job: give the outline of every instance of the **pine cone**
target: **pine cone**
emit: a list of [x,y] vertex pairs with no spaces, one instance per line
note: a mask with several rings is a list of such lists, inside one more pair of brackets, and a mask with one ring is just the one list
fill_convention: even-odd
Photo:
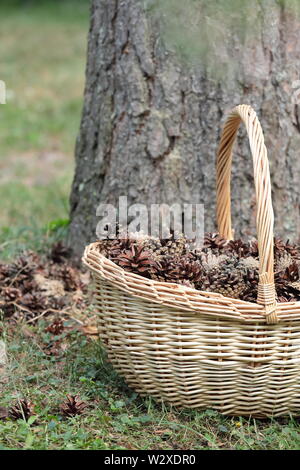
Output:
[[235,298],[239,298],[245,287],[243,279],[235,273],[229,273],[221,275],[218,279],[208,279],[201,290],[207,290],[207,291],[219,293],[227,297]]
[[285,271],[293,262],[293,258],[289,253],[285,252],[283,252],[283,253],[277,256],[277,258],[275,258],[275,268],[277,272]]
[[49,257],[54,263],[60,263],[65,262],[66,258],[70,257],[70,249],[63,245],[64,244],[60,241],[55,244],[52,247],[50,252]]
[[228,243],[228,240],[227,240],[223,238],[217,233],[206,233],[204,237],[204,248],[207,248],[220,250],[224,248]]
[[142,246],[144,250],[150,253],[153,259],[159,262],[166,253],[167,255],[168,249],[166,246],[163,246],[161,241],[159,238],[151,237],[145,237],[144,239],[140,240],[137,242],[138,246]]
[[30,401],[25,398],[17,401],[14,405],[9,408],[8,415],[11,419],[15,420],[22,419],[28,421],[29,417],[33,415],[34,413],[34,406],[31,401]]
[[285,248],[287,252],[295,261],[299,261],[300,259],[300,246],[295,244],[291,244],[288,239],[285,245]]
[[288,285],[289,291],[293,297],[294,297],[296,301],[299,301],[300,299],[300,282],[298,281],[287,284]]
[[47,298],[38,293],[32,292],[34,293],[28,293],[23,296],[20,303],[28,309],[34,312],[41,311],[45,310],[47,307]]
[[249,244],[242,241],[243,240],[237,239],[239,240],[230,240],[226,246],[226,252],[230,252],[236,255],[240,258],[245,258],[245,257],[250,255],[251,253],[251,248]]
[[289,301],[297,300],[297,294],[293,285],[299,281],[299,268],[298,263],[294,262],[283,271],[277,272],[275,274],[275,285],[277,294],[279,298],[284,298]]
[[133,242],[129,237],[124,235],[124,238],[108,239],[104,239],[99,241],[98,248],[101,253],[108,257],[108,258],[113,260],[119,256],[127,250],[129,250],[131,245]]
[[49,305],[48,307],[54,310],[61,310],[65,308],[69,301],[67,296],[57,297],[50,296],[52,297],[48,297],[48,301]]
[[53,333],[51,334],[57,335],[61,334],[64,329],[64,325],[62,320],[58,318],[57,318],[47,327],[46,327],[45,331],[48,332]]
[[243,276],[241,271],[238,270],[237,266],[239,261],[237,257],[228,258],[220,264],[218,269],[207,273],[207,275],[202,284],[199,288],[204,291],[220,293],[225,296],[234,298],[238,298],[245,287]]
[[88,406],[88,404],[80,400],[79,396],[77,395],[67,395],[67,400],[61,405],[60,409],[63,415],[67,416],[68,417],[72,417],[77,415],[81,415]]
[[9,274],[11,278],[14,278],[14,283],[21,282],[26,279],[31,279],[34,271],[37,267],[39,263],[39,258],[35,253],[31,252],[27,252],[22,255],[13,263],[9,267]]
[[161,268],[157,261],[154,260],[150,252],[144,250],[143,247],[132,245],[130,249],[121,254],[113,260],[127,271],[142,275],[142,276],[150,278],[152,274],[154,274],[161,269]]
[[254,270],[258,271],[259,267],[259,261],[258,259],[253,257],[254,256],[249,256],[245,258],[243,258],[241,259],[238,264],[238,268],[247,272],[249,270]]
[[285,243],[280,238],[274,237],[274,250],[275,256],[278,255],[282,254],[286,251],[285,248]]
[[256,302],[257,296],[257,290],[259,275],[259,261],[251,256],[244,258],[240,258],[236,255],[231,257],[227,256],[212,270],[207,272],[207,277],[200,289],[220,293],[225,296],[235,298],[239,298],[243,300]]
[[206,254],[200,253],[200,254],[199,258],[203,268],[206,273],[211,273],[209,274],[215,273],[219,270],[220,270],[222,264],[230,259],[228,255],[218,255],[214,254],[212,250],[209,249]]
[[279,301],[283,301],[287,302],[295,300],[293,290],[286,282],[277,282],[276,285],[276,291],[278,298],[278,299],[282,299]]
[[199,261],[192,261],[189,256],[188,256],[174,258],[170,257],[166,257],[161,264],[162,264],[162,269],[159,275],[159,279],[168,282],[181,283],[186,280],[194,286],[202,282],[203,278],[203,269]]
[[278,273],[278,278],[289,282],[295,282],[299,280],[299,267],[297,263],[295,262],[293,262],[284,272]]
[[29,293],[38,290],[38,286],[35,280],[24,280],[21,287],[23,295],[27,293]]
[[258,241],[254,239],[255,240],[250,241],[249,245],[250,249],[250,253],[249,251],[250,256],[258,258],[257,257],[259,256],[258,247]]
[[300,254],[299,245],[291,244],[288,239],[286,243],[285,243],[279,238],[274,238],[274,250],[275,258],[279,257],[285,254],[289,254],[295,260],[299,260],[300,256]]
[[2,294],[3,297],[5,302],[10,303],[8,302],[13,302],[20,298],[22,294],[21,293],[20,289],[12,287],[7,287],[3,289]]
[[254,270],[247,269],[243,277],[244,284],[244,288],[241,293],[240,298],[243,300],[250,302],[256,302],[257,300],[258,289],[259,275],[258,269]]
[[9,277],[10,273],[9,265],[5,264],[0,264],[0,285],[5,285],[6,282]]
[[186,253],[188,245],[188,241],[184,235],[182,234],[176,234],[174,233],[171,239],[162,240],[162,246],[167,249],[167,253],[175,257],[184,255]]
[[65,290],[68,291],[72,291],[76,290],[80,287],[80,283],[77,272],[76,273],[75,269],[70,266],[69,267],[66,263],[60,268],[58,269],[57,274],[59,278],[63,282]]

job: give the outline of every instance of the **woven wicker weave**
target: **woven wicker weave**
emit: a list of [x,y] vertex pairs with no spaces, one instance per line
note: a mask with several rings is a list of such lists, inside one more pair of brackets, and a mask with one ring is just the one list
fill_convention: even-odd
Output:
[[300,414],[300,302],[276,304],[273,267],[273,214],[268,160],[261,127],[254,111],[250,106],[240,105],[232,111],[225,124],[217,157],[217,213],[219,233],[228,240],[232,238],[230,207],[230,181],[232,150],[239,125],[243,121],[247,129],[253,158],[257,208],[257,231],[260,259],[260,279],[257,304],[225,297],[219,294],[199,291],[180,285],[153,281],[125,271],[100,253],[96,242],[86,248],[83,261],[94,273],[100,336],[107,349],[109,358],[115,368],[126,380],[129,385],[142,395],[149,394],[160,400],[187,407],[213,408],[225,414],[236,415],[249,415],[260,417]]

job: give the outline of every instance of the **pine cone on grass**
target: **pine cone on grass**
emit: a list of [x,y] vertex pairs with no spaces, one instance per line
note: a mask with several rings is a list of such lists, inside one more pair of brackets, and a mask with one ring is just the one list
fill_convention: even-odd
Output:
[[62,263],[70,256],[71,250],[64,245],[61,241],[59,241],[51,247],[51,252],[50,250],[49,258],[55,263]]
[[45,331],[48,332],[52,333],[54,335],[58,335],[62,333],[64,329],[64,325],[62,319],[58,318],[57,318],[47,327],[46,327]]
[[69,300],[67,296],[62,296],[64,297],[49,297],[49,308],[55,310],[61,310],[65,308],[69,303]]
[[67,400],[61,405],[60,409],[63,415],[67,417],[73,417],[77,415],[81,415],[88,406],[88,404],[80,400],[79,396],[77,395],[67,395]]
[[5,285],[7,280],[8,280],[10,272],[9,267],[9,265],[5,264],[0,264],[0,285]]
[[23,295],[29,293],[33,292],[38,290],[38,286],[35,280],[25,280],[20,287],[21,287]]
[[22,298],[20,304],[27,308],[29,310],[33,312],[37,312],[41,311],[46,310],[47,306],[47,298],[43,296],[39,293],[37,292],[33,292],[31,293],[26,293]]
[[14,302],[20,298],[22,294],[21,293],[20,289],[12,287],[7,287],[3,289],[2,294],[4,301],[8,303],[13,302]]
[[25,398],[19,400],[13,405],[9,408],[8,415],[10,418],[14,420],[23,419],[28,422],[29,417],[33,415],[34,415],[34,406],[31,401],[30,401]]
[[29,252],[22,255],[13,263],[9,267],[9,275],[11,279],[15,283],[19,283],[27,279],[31,279],[34,271],[37,269],[39,262],[38,256],[35,253]]
[[51,275],[55,278],[59,279],[63,282],[65,290],[68,291],[73,291],[80,287],[80,282],[76,270],[70,266],[66,264],[65,264],[61,266],[57,266],[57,268],[52,271]]

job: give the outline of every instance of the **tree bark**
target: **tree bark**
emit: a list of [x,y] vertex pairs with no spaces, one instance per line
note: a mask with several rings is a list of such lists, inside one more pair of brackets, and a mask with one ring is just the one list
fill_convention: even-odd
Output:
[[[209,78],[203,65],[189,69],[162,44],[157,26],[146,14],[139,0],[93,0],[91,8],[91,22],[89,35],[85,94],[81,125],[76,147],[76,167],[71,196],[71,218],[69,241],[76,255],[80,255],[85,244],[96,239],[95,231],[97,222],[96,209],[100,202],[117,204],[119,196],[126,195],[129,203],[154,203],[195,202],[205,204],[205,230],[215,230],[215,156],[224,119],[231,108],[240,103],[252,104],[258,114],[264,131],[270,160],[276,233],[285,238],[298,239],[300,224],[299,204],[300,200],[300,161],[298,157],[300,146],[300,112],[295,100],[294,81],[299,79],[300,61],[299,21],[274,0],[267,0],[254,2],[262,22],[259,37],[249,39],[242,47],[234,36],[220,52],[220,60],[237,61],[237,70],[231,78],[217,81]],[[232,177],[232,214],[235,233],[239,235],[255,235],[255,199],[252,162],[247,137],[242,129],[234,153]]]

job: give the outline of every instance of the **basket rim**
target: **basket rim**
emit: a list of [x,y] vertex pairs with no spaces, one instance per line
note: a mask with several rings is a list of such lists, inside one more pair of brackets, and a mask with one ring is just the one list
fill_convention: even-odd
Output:
[[[108,258],[99,251],[99,240],[86,246],[82,258],[82,262],[86,266],[95,274],[102,279],[112,284],[119,289],[131,295],[131,296],[181,310],[186,311],[246,322],[266,323],[266,314],[264,306],[257,303],[226,297],[219,293],[205,291],[201,291],[179,284],[162,282],[146,278],[134,273],[126,271]],[[300,301],[296,302],[286,302],[277,304],[278,322],[288,322],[300,320]]]

